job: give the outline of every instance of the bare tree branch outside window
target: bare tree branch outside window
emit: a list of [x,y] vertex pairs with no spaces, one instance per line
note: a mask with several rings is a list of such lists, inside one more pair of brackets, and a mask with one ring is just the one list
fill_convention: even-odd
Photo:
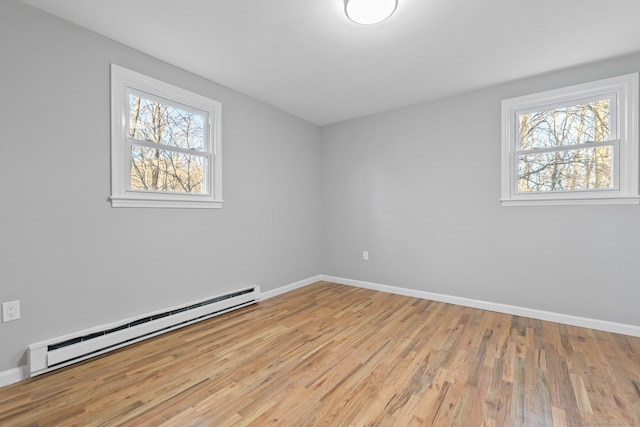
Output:
[[[207,157],[198,153],[204,150],[205,136],[205,116],[133,94],[129,98],[129,136],[134,139],[131,145],[130,188],[136,190],[146,190],[187,193],[202,193],[206,191],[204,187]],[[153,144],[136,143],[135,141],[142,141]]]
[[595,101],[523,114],[519,114],[519,154],[517,160],[519,192],[544,192],[601,189],[613,188],[613,145],[601,144],[593,145],[611,140],[611,131],[610,98]]

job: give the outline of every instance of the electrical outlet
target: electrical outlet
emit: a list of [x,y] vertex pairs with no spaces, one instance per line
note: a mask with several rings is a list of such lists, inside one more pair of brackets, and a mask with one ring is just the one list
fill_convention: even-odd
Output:
[[368,261],[369,259],[369,255],[368,251],[363,251],[362,258],[364,261]]
[[10,302],[2,303],[2,314],[3,322],[7,322],[16,320],[20,319],[20,301],[14,301]]

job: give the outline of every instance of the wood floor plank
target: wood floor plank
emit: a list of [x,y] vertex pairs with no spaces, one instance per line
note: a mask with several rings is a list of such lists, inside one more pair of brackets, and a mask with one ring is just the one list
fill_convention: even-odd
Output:
[[324,282],[320,282],[256,304],[26,381],[0,388],[0,425],[5,426],[270,426],[474,426],[497,427],[532,426],[567,427],[604,425],[619,426],[640,426],[640,338],[626,336]]

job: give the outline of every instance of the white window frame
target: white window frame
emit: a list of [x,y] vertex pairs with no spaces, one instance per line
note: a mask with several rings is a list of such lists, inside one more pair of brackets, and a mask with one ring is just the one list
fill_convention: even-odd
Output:
[[[221,112],[221,103],[209,98],[127,69],[111,63],[111,201],[112,207],[196,208],[221,208],[223,203],[222,196]],[[205,192],[197,194],[130,189],[131,140],[128,133],[129,119],[129,101],[128,96],[130,92],[146,94],[152,99],[158,99],[169,104],[198,111],[205,115],[205,149],[197,153],[209,159],[205,174]]]
[[[638,184],[639,178],[638,172],[639,154],[638,126],[639,114],[638,101],[639,97],[638,72],[625,75],[548,91],[502,100],[502,159],[501,163],[502,181],[501,202],[503,206],[552,205],[597,204],[639,204]],[[608,97],[615,100],[611,105],[611,141],[602,144],[590,143],[589,147],[600,145],[612,145],[614,149],[613,172],[613,188],[575,191],[523,193],[517,191],[518,177],[517,167],[518,157],[517,149],[519,142],[518,115],[525,112],[564,106],[573,101],[577,103],[592,98],[602,99]],[[568,149],[575,148],[567,145]]]

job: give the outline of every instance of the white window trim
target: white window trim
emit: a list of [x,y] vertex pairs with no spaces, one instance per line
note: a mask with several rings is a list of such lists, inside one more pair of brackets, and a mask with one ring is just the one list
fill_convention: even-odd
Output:
[[[502,158],[501,165],[502,179],[501,183],[502,189],[501,200],[502,206],[557,205],[612,204],[640,204],[638,189],[639,152],[638,125],[639,80],[637,72],[625,75],[554,90],[508,99],[502,101]],[[617,120],[618,126],[617,140],[612,142],[616,147],[614,161],[614,170],[615,190],[590,190],[559,192],[531,193],[517,193],[517,169],[515,156],[517,140],[517,114],[528,109],[551,107],[571,100],[599,96],[606,96],[614,93],[618,99],[617,114],[612,116],[612,121]]]
[[[113,64],[111,64],[111,200],[112,207],[198,208],[221,208],[223,203],[222,196],[221,115],[221,103],[217,101]],[[206,194],[170,193],[134,190],[129,189],[130,175],[130,153],[127,149],[128,90],[143,92],[208,113],[209,118],[208,133],[211,160],[206,179],[209,186]]]

